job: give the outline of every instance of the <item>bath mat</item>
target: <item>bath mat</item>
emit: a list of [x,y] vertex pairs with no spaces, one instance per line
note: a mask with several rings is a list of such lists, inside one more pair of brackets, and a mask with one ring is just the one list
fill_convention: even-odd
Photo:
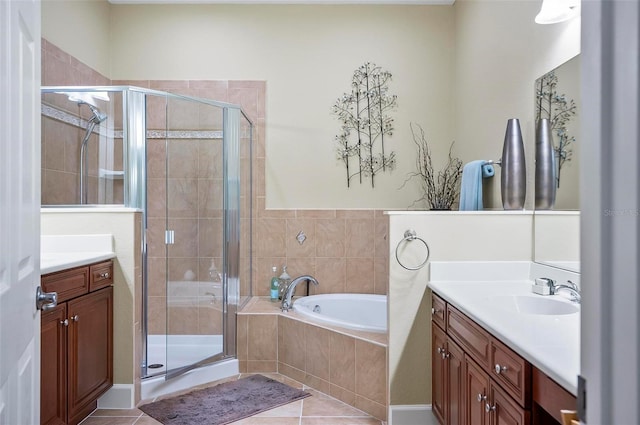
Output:
[[140,406],[139,409],[165,425],[223,425],[302,399],[311,395],[307,392],[293,388],[287,385],[262,375],[252,375],[245,378],[194,391],[174,397],[161,400]]

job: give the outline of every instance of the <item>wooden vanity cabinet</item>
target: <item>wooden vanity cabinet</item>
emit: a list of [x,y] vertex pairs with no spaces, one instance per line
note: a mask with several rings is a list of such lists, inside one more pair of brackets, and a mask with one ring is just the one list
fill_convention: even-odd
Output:
[[445,329],[441,328],[442,319],[432,320],[432,401],[433,411],[441,425],[531,425],[531,365],[462,313],[433,293],[433,305],[445,305]]
[[[72,288],[73,297],[64,296],[65,302],[59,302],[57,307],[43,312],[41,318],[41,424],[63,424],[76,425],[97,407],[97,399],[113,385],[113,313],[112,260],[97,265],[103,275],[97,290],[89,291],[91,270],[94,265],[81,267],[43,276],[42,283],[44,291],[51,292],[51,286],[45,286],[45,281],[66,289]],[[77,287],[86,287],[86,292],[80,296],[75,292]],[[105,274],[106,269],[111,270],[108,278]]]
[[66,424],[67,355],[67,336],[66,328],[63,324],[68,317],[65,302],[52,309],[42,312],[41,319],[41,396],[40,407],[41,424],[54,425]]
[[462,424],[464,413],[463,406],[464,372],[464,353],[461,348],[445,334],[443,330],[434,324],[432,331],[432,362],[433,366],[432,375],[432,410],[442,424]]
[[441,425],[557,425],[561,422],[560,409],[575,410],[576,398],[541,371],[532,365],[468,317],[434,293],[432,297],[432,404],[434,413]]

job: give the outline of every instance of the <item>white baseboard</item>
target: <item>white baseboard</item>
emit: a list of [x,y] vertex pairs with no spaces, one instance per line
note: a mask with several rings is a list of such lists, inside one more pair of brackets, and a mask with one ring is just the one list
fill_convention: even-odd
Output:
[[131,409],[135,407],[134,400],[134,384],[114,384],[109,390],[98,399],[98,409]]
[[437,421],[432,412],[432,405],[391,405],[389,408],[389,425],[438,425]]

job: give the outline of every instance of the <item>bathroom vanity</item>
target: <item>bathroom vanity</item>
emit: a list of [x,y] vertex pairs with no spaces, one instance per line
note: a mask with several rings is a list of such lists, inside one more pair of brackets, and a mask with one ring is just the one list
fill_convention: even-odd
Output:
[[[576,384],[579,365],[579,308],[568,300],[532,295],[530,281],[463,281],[431,282],[432,295],[431,304],[432,339],[431,343],[432,369],[432,410],[441,425],[465,424],[470,425],[536,425],[561,423],[560,409],[576,410]],[[514,300],[522,303],[514,307]],[[531,306],[527,307],[524,302],[530,302]]]
[[[113,257],[113,253],[94,255],[70,255],[71,261],[66,263],[62,254],[57,262],[48,257],[49,264],[41,268],[46,272],[40,277],[43,292],[57,292],[57,305],[43,310],[41,318],[41,424],[78,424],[97,407],[97,399],[113,385],[113,259],[103,257]],[[66,264],[74,264],[72,268],[64,268]]]

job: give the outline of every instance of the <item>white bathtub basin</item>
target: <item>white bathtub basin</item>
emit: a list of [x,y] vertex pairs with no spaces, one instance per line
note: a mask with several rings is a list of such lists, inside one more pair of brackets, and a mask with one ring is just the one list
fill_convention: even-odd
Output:
[[381,333],[387,332],[387,297],[383,295],[363,294],[325,294],[302,297],[294,301],[293,310],[316,321],[349,329]]

